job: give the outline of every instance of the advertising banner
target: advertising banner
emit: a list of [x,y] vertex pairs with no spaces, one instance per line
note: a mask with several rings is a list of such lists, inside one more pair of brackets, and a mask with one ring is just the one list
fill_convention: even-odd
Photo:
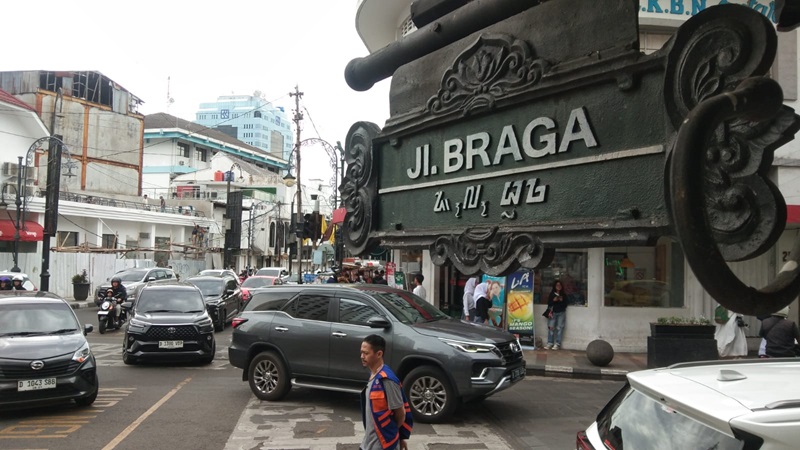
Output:
[[508,276],[507,313],[507,328],[509,332],[521,335],[534,335],[534,321],[533,290],[534,284],[532,271],[528,270],[520,270]]
[[385,278],[387,282],[387,286],[396,287],[396,283],[395,276],[396,266],[394,262],[387,262],[385,270]]
[[494,326],[500,328],[505,328],[505,295],[506,277],[499,277],[484,275],[482,280],[489,283],[489,286],[487,290],[489,298],[492,302],[492,305],[489,311],[489,323]]

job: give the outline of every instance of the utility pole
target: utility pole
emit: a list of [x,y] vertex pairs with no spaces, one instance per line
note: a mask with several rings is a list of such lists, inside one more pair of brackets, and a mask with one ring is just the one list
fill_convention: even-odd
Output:
[[[301,192],[302,188],[301,167],[301,156],[300,152],[301,140],[301,123],[303,116],[299,106],[300,100],[304,94],[299,90],[297,85],[294,92],[289,94],[291,97],[295,97],[296,106],[295,113],[292,120],[295,122],[296,130],[295,157],[296,155],[297,187],[296,193],[297,211],[297,219],[296,223],[301,224],[302,212],[302,199]],[[302,284],[302,235],[297,237],[297,256],[298,284]]]

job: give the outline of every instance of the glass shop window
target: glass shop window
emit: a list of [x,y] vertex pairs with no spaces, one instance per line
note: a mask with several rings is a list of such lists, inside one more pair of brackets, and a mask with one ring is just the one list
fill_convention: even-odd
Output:
[[561,281],[570,306],[585,306],[589,303],[587,290],[588,282],[588,254],[586,250],[580,251],[557,251],[551,265],[534,273],[534,304],[546,304],[553,285],[556,280]]
[[626,247],[606,249],[604,261],[604,306],[631,307],[651,307],[678,308],[684,306],[683,290],[684,286],[683,256],[680,245],[666,238],[661,238],[654,247]]

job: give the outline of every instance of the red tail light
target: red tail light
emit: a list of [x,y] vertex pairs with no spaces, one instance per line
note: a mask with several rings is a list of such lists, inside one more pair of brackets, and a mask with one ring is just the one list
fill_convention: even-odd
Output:
[[248,321],[249,319],[238,317],[237,317],[233,319],[231,323],[233,328],[237,328],[240,325]]
[[576,450],[596,450],[591,444],[588,439],[584,431],[577,432],[576,441]]

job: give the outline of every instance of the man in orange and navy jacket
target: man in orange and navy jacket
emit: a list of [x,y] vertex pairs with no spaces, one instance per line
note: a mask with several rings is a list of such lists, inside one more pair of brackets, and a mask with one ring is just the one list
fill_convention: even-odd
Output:
[[413,421],[408,401],[398,378],[388,366],[384,364],[383,357],[386,345],[385,341],[381,336],[373,334],[364,338],[361,347],[361,357],[362,365],[370,369],[371,375],[369,382],[361,394],[361,403],[362,419],[365,429],[365,435],[359,450],[407,450],[407,440],[410,436],[413,425]]

